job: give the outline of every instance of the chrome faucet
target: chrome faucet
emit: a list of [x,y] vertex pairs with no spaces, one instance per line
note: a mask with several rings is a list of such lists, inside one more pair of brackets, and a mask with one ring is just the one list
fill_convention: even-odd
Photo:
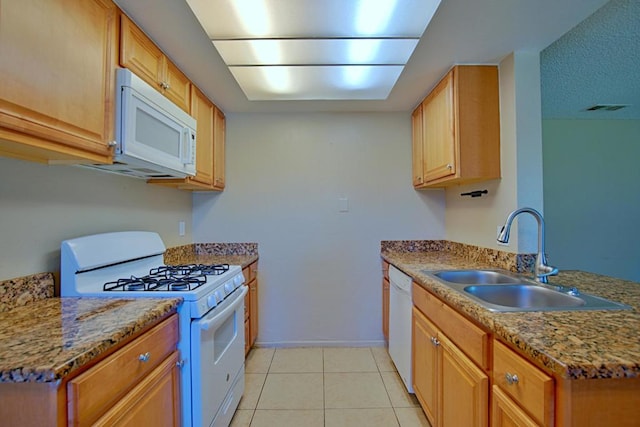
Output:
[[497,239],[498,242],[503,243],[507,243],[509,240],[511,226],[515,217],[521,213],[528,213],[536,218],[538,225],[538,250],[534,268],[535,280],[541,283],[548,283],[548,276],[557,275],[559,270],[555,267],[547,265],[547,262],[545,252],[545,226],[543,217],[537,210],[525,207],[515,210],[509,214],[503,227]]

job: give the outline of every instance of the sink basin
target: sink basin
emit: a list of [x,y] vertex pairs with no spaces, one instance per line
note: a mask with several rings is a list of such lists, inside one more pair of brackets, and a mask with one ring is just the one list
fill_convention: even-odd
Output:
[[521,281],[521,279],[497,271],[489,270],[448,270],[434,273],[435,276],[447,282],[462,284],[497,284],[516,283]]
[[576,307],[585,306],[586,302],[580,298],[535,285],[523,284],[511,284],[507,285],[466,286],[463,291],[489,303],[509,307],[532,309],[541,308]]
[[422,272],[432,277],[442,284],[459,293],[471,299],[489,311],[500,312],[531,311],[565,311],[588,310],[619,310],[632,309],[629,306],[585,293],[581,293],[560,285],[547,285],[541,284],[516,273],[502,270],[482,270],[445,270],[437,271],[423,270]]

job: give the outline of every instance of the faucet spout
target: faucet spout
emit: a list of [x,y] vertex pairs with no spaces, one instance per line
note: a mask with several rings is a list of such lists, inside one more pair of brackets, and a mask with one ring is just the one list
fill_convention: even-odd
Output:
[[501,243],[508,243],[510,236],[510,230],[512,223],[516,216],[522,213],[529,213],[536,219],[538,226],[538,247],[534,269],[535,279],[541,283],[548,283],[548,276],[557,275],[559,270],[555,267],[547,265],[545,250],[545,224],[542,215],[536,209],[525,207],[513,211],[508,216],[498,236],[497,241]]

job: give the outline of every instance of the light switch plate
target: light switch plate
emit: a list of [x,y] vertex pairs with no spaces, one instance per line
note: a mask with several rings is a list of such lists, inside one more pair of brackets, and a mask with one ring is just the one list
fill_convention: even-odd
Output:
[[339,212],[347,212],[349,211],[348,202],[348,198],[344,197],[345,198],[340,198],[338,199],[339,203]]

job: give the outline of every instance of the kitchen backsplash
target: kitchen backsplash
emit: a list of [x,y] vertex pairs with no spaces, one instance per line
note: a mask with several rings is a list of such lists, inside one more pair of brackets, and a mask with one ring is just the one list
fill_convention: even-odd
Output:
[[8,311],[16,307],[23,306],[36,301],[53,297],[54,293],[54,277],[53,273],[40,273],[36,274],[2,281],[0,281],[0,312]]
[[442,251],[448,252],[452,254],[472,261],[491,265],[495,267],[517,272],[527,272],[532,271],[535,260],[536,254],[518,254],[500,251],[491,248],[487,248],[443,240],[402,240],[398,241],[381,241],[381,252],[419,252]]
[[196,243],[166,249],[163,261],[167,264],[173,264],[180,263],[182,260],[192,258],[197,255],[218,255],[222,256],[239,255],[258,255],[258,243]]

